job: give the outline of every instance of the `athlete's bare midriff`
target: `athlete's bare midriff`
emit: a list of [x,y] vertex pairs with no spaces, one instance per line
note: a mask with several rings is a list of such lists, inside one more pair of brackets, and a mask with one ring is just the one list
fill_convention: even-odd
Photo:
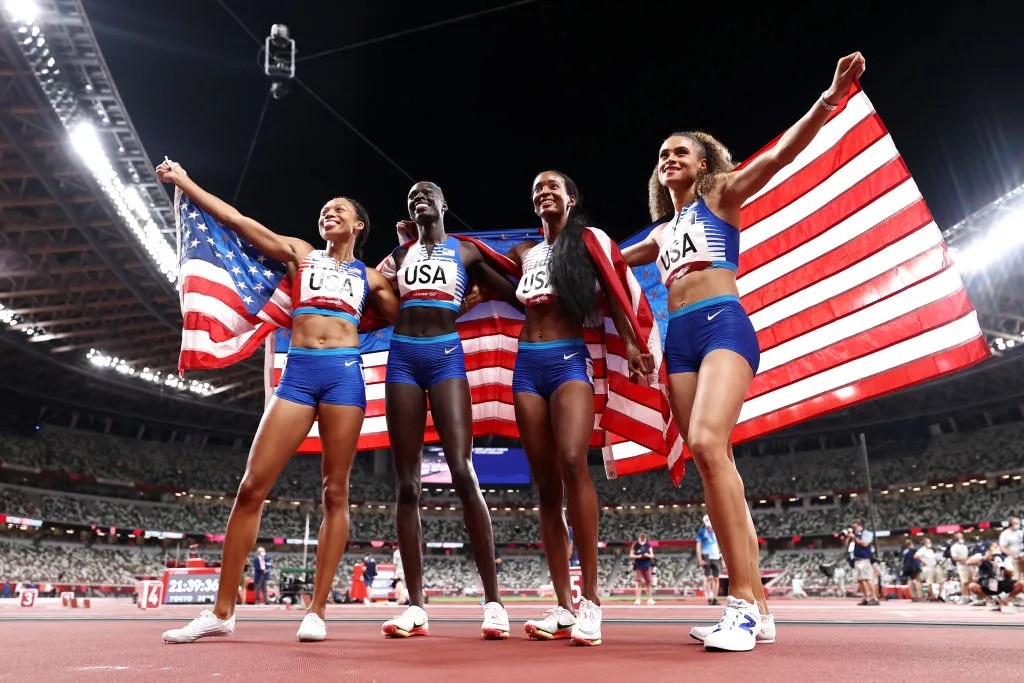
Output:
[[689,273],[671,283],[668,292],[668,310],[673,311],[716,296],[731,295],[738,296],[735,273],[731,270],[726,268],[708,268],[703,270]]
[[345,320],[337,317],[312,314],[301,314],[293,318],[290,346],[294,347],[318,349],[358,347],[359,342],[357,327]]
[[456,322],[459,312],[443,308],[422,306],[407,306],[400,309],[393,331],[397,334],[413,337],[429,337],[449,334],[456,331]]
[[556,297],[554,301],[534,305],[527,308],[523,327],[519,336],[519,340],[525,342],[540,342],[579,338],[583,338],[583,328],[573,323],[563,311]]

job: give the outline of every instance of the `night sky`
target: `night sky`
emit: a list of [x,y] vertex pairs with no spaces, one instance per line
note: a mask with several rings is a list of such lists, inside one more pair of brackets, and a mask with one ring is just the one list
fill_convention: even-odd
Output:
[[[394,220],[404,217],[409,177],[435,181],[444,188],[452,212],[476,230],[533,226],[529,189],[535,173],[554,167],[575,177],[594,223],[620,239],[646,224],[646,183],[662,139],[673,130],[697,127],[718,136],[741,161],[796,121],[830,83],[837,58],[858,49],[865,54],[868,68],[862,83],[907,162],[939,224],[944,229],[1024,181],[1024,78],[1021,74],[1022,3],[819,3],[813,11],[784,9],[776,2],[741,10],[739,3],[623,2],[542,0],[299,63],[297,76],[406,172],[398,170],[297,85],[284,101],[271,101],[236,206],[279,232],[315,240],[315,220],[322,202],[336,195],[354,196],[368,207],[375,228],[365,258],[373,264],[394,245]],[[152,160],[178,160],[201,185],[229,200],[234,194],[270,83],[257,63],[258,46],[215,0],[140,3],[134,0],[85,0],[85,6],[119,92]],[[287,23],[302,56],[506,4],[502,2],[284,2],[225,0],[261,42],[273,22]],[[465,229],[458,219],[449,217],[448,230]]]

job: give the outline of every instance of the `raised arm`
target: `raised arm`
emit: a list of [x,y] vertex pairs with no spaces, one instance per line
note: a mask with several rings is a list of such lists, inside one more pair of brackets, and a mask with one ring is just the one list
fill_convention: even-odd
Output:
[[632,267],[646,265],[654,262],[658,255],[659,247],[656,240],[657,232],[662,229],[662,224],[652,229],[645,239],[622,250],[622,254],[626,264]]
[[376,269],[368,267],[366,271],[373,305],[377,310],[389,323],[393,324],[398,316],[399,304],[392,282],[379,273]]
[[784,133],[775,146],[758,157],[747,166],[723,176],[718,185],[717,191],[724,208],[738,208],[744,201],[757,192],[782,168],[794,160],[808,145],[827,120],[829,115],[849,90],[854,81],[865,72],[865,60],[859,51],[841,58],[838,62],[831,86],[821,94],[805,115]]
[[200,187],[187,174],[180,164],[164,160],[156,169],[157,176],[161,181],[173,184],[183,191],[194,203],[212,216],[225,227],[235,232],[248,241],[263,254],[290,266],[296,267],[313,249],[312,245],[300,239],[279,235],[257,221],[242,214],[236,208]]
[[[634,330],[629,318],[620,303],[618,297],[606,295],[611,317],[616,329],[626,348],[626,356],[630,381],[637,383],[642,379],[649,376],[654,371],[654,362],[652,354],[642,352]],[[607,283],[602,273],[601,269],[595,268],[603,290],[607,292],[618,283]],[[613,242],[612,249],[617,249]]]

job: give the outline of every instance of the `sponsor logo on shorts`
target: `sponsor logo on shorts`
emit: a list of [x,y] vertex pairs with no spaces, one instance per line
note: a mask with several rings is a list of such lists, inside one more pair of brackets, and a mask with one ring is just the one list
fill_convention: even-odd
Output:
[[564,354],[563,352],[563,360],[569,360],[579,354],[579,352],[575,352],[571,354]]
[[446,355],[450,354],[455,351],[458,347],[453,347],[449,349],[444,349],[445,356]]
[[708,314],[707,316],[707,320],[710,321],[712,320],[725,310],[726,309],[720,309],[720,310],[716,312],[713,314]]
[[353,360],[351,361],[347,361],[343,364],[347,367],[349,367],[359,362],[358,360]]

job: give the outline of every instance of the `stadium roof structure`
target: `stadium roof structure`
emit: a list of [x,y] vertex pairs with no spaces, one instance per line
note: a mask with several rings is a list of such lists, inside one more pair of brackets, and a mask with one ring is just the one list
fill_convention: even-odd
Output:
[[[117,175],[136,190],[161,238],[170,246],[174,227],[170,202],[128,117],[80,3],[76,0],[39,3],[39,22],[18,23],[0,12],[0,274],[0,348],[0,388],[47,401],[161,420],[168,424],[250,434],[263,405],[262,365],[257,361],[216,372],[217,394],[204,397],[176,379],[177,352],[180,344],[181,318],[175,286],[159,268],[124,218],[125,210],[101,186],[101,180],[71,142],[72,125],[91,120]],[[145,382],[116,371],[98,372],[87,356],[92,349],[131,361],[139,373],[147,368],[153,381]]]
[[[19,21],[0,11],[0,324],[0,391],[53,405],[76,407],[188,429],[251,436],[263,405],[263,367],[257,359],[206,375],[213,388],[177,381],[175,369],[182,325],[178,299],[165,253],[173,239],[173,215],[167,192],[160,184],[116,88],[79,0],[38,0],[38,21]],[[1022,248],[993,259],[990,267],[965,273],[965,279],[996,357],[968,371],[835,413],[787,431],[787,435],[857,430],[910,419],[938,418],[1024,400],[1024,277]],[[1023,187],[947,230],[947,237],[957,249],[985,236],[993,222],[1005,215],[1024,216]],[[118,358],[128,359],[138,375],[147,372],[152,381],[145,382],[116,369]],[[100,372],[88,355],[95,349],[107,363],[113,356],[115,368]],[[105,172],[90,150],[110,160]]]

